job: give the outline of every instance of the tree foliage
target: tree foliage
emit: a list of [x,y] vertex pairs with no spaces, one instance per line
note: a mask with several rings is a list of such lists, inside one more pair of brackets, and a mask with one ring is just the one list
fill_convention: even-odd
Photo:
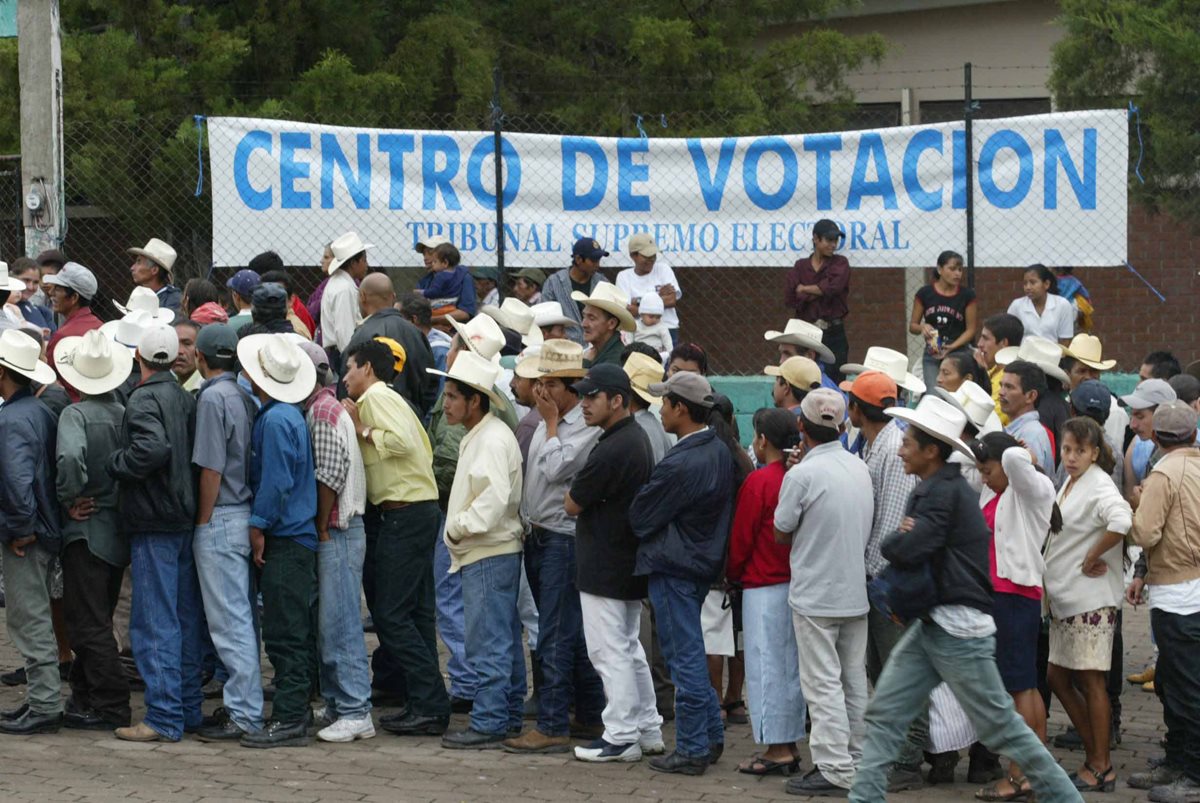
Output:
[[[1134,0],[1063,0],[1060,21],[1067,33],[1055,48],[1050,86],[1059,106],[1066,109],[1105,106],[1125,107],[1131,100],[1139,107],[1144,153],[1140,171],[1146,182],[1133,181],[1132,190],[1141,201],[1166,210],[1179,217],[1200,225],[1200,5],[1192,0],[1161,0],[1151,3]],[[1133,147],[1132,159],[1137,159],[1137,145]]]

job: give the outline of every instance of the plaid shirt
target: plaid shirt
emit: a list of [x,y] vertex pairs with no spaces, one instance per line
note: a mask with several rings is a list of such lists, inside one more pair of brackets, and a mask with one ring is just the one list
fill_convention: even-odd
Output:
[[904,516],[908,498],[917,485],[917,478],[904,472],[903,464],[898,454],[903,438],[903,432],[893,419],[881,430],[872,444],[864,439],[860,455],[867,465],[871,479],[874,498],[874,510],[872,526],[865,554],[865,564],[868,577],[878,576],[889,563],[881,555],[881,545],[883,538],[897,530]]
[[322,388],[309,400],[306,410],[306,417],[312,440],[316,481],[337,492],[337,499],[330,514],[330,525],[337,529],[345,529],[353,516],[362,514],[365,510],[366,492],[365,473],[353,423],[336,398],[332,388]]

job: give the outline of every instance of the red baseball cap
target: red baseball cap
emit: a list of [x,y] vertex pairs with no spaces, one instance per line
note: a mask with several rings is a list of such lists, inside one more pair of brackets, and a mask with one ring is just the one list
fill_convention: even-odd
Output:
[[884,408],[894,406],[898,395],[897,384],[886,374],[879,371],[867,371],[857,376],[853,381],[843,381],[839,386],[841,390],[851,393],[858,399],[867,404]]

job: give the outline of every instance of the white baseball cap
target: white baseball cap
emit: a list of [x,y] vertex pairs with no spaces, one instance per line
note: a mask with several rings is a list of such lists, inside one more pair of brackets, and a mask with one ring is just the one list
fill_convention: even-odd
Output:
[[139,339],[137,349],[139,354],[144,360],[158,364],[173,363],[179,353],[179,342],[177,332],[173,326],[157,324],[146,329]]

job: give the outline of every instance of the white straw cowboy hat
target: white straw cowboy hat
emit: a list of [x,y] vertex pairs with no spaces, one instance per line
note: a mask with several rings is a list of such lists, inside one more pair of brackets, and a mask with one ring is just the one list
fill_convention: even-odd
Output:
[[463,352],[458,355],[448,372],[432,368],[425,369],[428,373],[441,376],[461,382],[486,395],[492,403],[500,408],[508,408],[508,401],[494,389],[501,372],[501,367],[492,361],[472,352]]
[[1053,377],[1065,385],[1069,384],[1069,378],[1059,365],[1064,350],[1057,342],[1041,337],[1031,335],[1023,338],[1020,346],[1012,346],[1001,349],[995,354],[995,362],[1003,366],[1019,360],[1034,363],[1049,376]]
[[1103,360],[1102,345],[1099,338],[1091,334],[1081,333],[1074,337],[1068,347],[1063,350],[1064,355],[1072,357],[1087,366],[1099,371],[1108,371],[1116,366],[1116,360]]
[[952,447],[973,461],[975,456],[960,437],[967,422],[967,415],[956,406],[935,395],[931,394],[923,397],[915,409],[896,407],[886,409],[885,414],[904,421]]
[[53,383],[56,378],[55,372],[49,365],[40,361],[41,349],[40,343],[30,335],[15,329],[9,329],[0,334],[0,366],[30,378],[39,384],[44,385]]
[[925,392],[927,388],[926,384],[908,371],[908,360],[907,356],[897,351],[882,347],[869,347],[862,363],[863,371],[874,370],[885,373],[900,387],[920,395]]
[[143,310],[135,309],[125,314],[122,318],[106,322],[100,327],[99,331],[110,340],[131,350],[136,350],[141,337],[150,327],[164,323],[153,315]]
[[373,244],[363,242],[357,233],[349,232],[340,236],[331,242],[329,247],[333,256],[327,269],[327,274],[331,275],[344,264],[347,260],[361,252],[374,247]]
[[586,375],[587,371],[583,366],[583,349],[581,345],[565,339],[550,339],[543,342],[536,359],[524,360],[516,366],[516,375],[529,379],[550,378],[573,379],[580,378]]
[[656,404],[660,401],[660,397],[651,394],[648,389],[651,384],[656,384],[663,381],[664,368],[661,362],[648,355],[638,352],[632,352],[626,360],[623,367],[629,377],[631,386],[634,392],[649,404]]
[[575,325],[575,321],[564,314],[561,305],[558,301],[545,301],[531,306],[530,309],[539,328],[557,325],[570,326]]
[[139,286],[133,288],[125,306],[113,301],[113,306],[124,315],[135,310],[143,311],[151,315],[157,320],[164,323],[170,323],[174,320],[175,314],[173,310],[160,306],[159,298],[156,292],[147,287]]
[[574,290],[571,295],[572,300],[588,306],[593,306],[617,318],[620,330],[631,332],[636,331],[637,327],[635,320],[627,308],[630,300],[626,293],[610,282],[600,282],[593,289],[590,295]]
[[169,244],[158,238],[151,238],[143,248],[127,248],[128,253],[146,258],[162,267],[169,276],[172,272],[177,256],[175,249]]
[[836,359],[833,353],[822,341],[823,331],[816,325],[800,319],[789,319],[784,331],[768,330],[764,335],[765,340],[776,343],[785,343],[816,351],[821,362],[832,364]]
[[1002,425],[996,413],[994,401],[988,392],[972,381],[966,380],[954,393],[940,388],[934,388],[932,392],[962,410],[981,435],[1002,429]]
[[461,340],[469,350],[489,360],[498,361],[500,351],[506,345],[506,340],[500,326],[494,318],[486,315],[477,315],[465,324],[458,321],[449,315],[444,318],[452,325]]
[[85,395],[94,396],[110,392],[125,382],[130,374],[133,362],[132,353],[127,349],[118,347],[98,330],[90,330],[82,336],[63,338],[56,346],[54,367],[65,382]]
[[243,371],[270,397],[280,402],[294,404],[304,401],[313,391],[316,379],[316,368],[310,358],[292,340],[280,334],[258,334],[244,337],[238,342],[237,355]]
[[507,297],[500,306],[490,305],[483,305],[480,310],[484,314],[492,318],[502,326],[514,331],[521,335],[523,345],[528,346],[539,344],[544,340],[541,330],[536,324],[534,315],[530,307],[520,300],[514,297]]

